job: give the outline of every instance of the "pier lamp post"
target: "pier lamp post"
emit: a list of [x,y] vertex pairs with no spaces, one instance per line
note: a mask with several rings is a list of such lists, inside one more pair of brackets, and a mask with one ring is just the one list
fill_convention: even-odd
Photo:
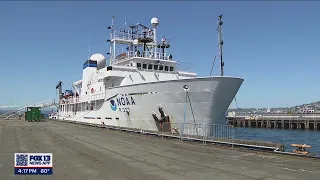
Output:
[[184,118],[182,130],[182,135],[184,130],[184,125],[186,118],[186,111],[187,99],[187,95],[189,94],[187,94],[189,90],[189,86],[188,85],[184,85],[183,88],[186,93],[186,98],[184,108]]
[[187,94],[189,90],[189,86],[188,85],[184,85],[183,88],[186,93],[186,97],[184,109],[184,122],[185,124],[186,114],[186,109],[187,99],[187,95],[189,94]]

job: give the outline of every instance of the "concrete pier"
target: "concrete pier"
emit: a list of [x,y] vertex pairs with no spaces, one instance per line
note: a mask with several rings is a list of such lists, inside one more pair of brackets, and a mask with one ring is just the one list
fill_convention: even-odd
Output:
[[227,117],[228,121],[229,124],[234,126],[237,127],[247,127],[266,128],[270,128],[291,129],[300,129],[305,130],[303,129],[312,130],[320,130],[320,117],[314,117],[310,116],[308,117],[286,116],[257,116],[253,117],[247,116],[238,116],[236,117]]
[[[22,120],[8,120],[4,121],[0,121],[0,179],[62,179],[66,180],[71,179],[75,179],[80,180],[84,179],[137,180],[145,179],[162,180],[210,180],[214,179],[225,180],[252,180],[263,179],[286,180],[304,179],[317,180],[320,175],[320,161],[306,158],[258,152],[211,145],[202,145],[180,141],[173,139],[164,139],[137,134],[80,125],[62,122],[26,122]],[[53,153],[53,175],[44,177],[42,176],[13,176],[14,152],[44,152]]]

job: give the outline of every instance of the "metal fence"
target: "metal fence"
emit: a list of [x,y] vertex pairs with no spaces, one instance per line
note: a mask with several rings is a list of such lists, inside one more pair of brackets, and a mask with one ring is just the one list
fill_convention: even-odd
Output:
[[233,126],[229,125],[223,125],[211,124],[207,124],[206,126],[206,130],[208,134],[207,137],[206,135],[207,140],[217,141],[219,142],[234,143],[235,141],[235,132],[233,128]]
[[231,144],[232,146],[236,144],[235,139],[235,132],[233,126],[229,125],[211,124],[204,124],[182,123],[177,123],[165,122],[160,125],[159,131],[154,131],[146,130],[141,128],[132,128],[117,126],[113,126],[101,124],[95,124],[83,122],[64,120],[59,120],[61,121],[70,122],[80,124],[102,127],[109,129],[113,129],[132,132],[139,132],[145,134],[157,135],[162,137],[162,138],[166,137],[170,137],[177,138],[181,141],[192,140],[203,141],[203,144],[210,143]]
[[235,141],[234,137],[235,137],[233,126],[229,125],[209,124],[204,124],[182,123],[176,123],[164,122],[166,123],[162,123],[161,130],[161,134],[162,138],[165,136],[170,136],[179,137],[180,141],[187,140],[203,140],[203,143],[206,143],[208,141],[226,143],[234,143]]

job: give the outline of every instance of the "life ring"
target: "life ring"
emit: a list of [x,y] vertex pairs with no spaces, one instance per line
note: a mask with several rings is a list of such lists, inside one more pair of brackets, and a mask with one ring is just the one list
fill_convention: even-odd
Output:
[[94,89],[92,87],[91,92],[94,93]]

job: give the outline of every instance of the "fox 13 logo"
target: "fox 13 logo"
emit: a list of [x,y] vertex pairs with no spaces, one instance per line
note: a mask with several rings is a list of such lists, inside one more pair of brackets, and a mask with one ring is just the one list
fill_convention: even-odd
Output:
[[15,153],[14,159],[15,163],[14,170],[15,168],[15,175],[24,175],[28,174],[45,175],[52,175],[52,170],[53,164],[52,157],[52,153]]

